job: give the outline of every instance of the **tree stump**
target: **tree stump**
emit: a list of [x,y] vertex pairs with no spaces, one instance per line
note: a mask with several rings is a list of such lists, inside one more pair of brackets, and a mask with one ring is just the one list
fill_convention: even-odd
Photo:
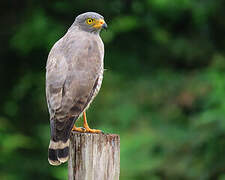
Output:
[[118,135],[114,134],[96,134],[84,133],[72,132],[70,139],[70,151],[68,164],[69,174],[69,180],[119,180],[120,166],[120,139]]

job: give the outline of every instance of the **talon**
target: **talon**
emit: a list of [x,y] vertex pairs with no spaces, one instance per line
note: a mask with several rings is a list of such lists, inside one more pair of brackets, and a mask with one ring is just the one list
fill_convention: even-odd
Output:
[[77,127],[74,125],[72,129],[72,131],[81,132],[82,133],[86,132],[86,129],[82,127],[80,128],[81,127]]
[[102,133],[102,131],[100,130],[94,129],[86,128],[86,132],[93,133]]
[[102,131],[101,130],[93,129],[89,128],[87,121],[86,114],[86,112],[83,112],[84,122],[84,127],[86,131],[84,132],[95,133],[102,133]]
[[74,131],[84,133],[88,132],[86,133],[105,133],[102,131],[97,129],[93,129],[89,128],[86,117],[86,113],[84,112],[83,111],[84,123],[84,127],[76,127],[74,123],[74,125],[72,129],[72,131]]

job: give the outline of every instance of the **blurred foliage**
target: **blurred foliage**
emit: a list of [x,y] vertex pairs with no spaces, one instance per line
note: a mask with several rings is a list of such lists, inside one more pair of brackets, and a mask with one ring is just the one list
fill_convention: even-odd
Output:
[[105,44],[105,74],[102,88],[95,101],[88,111],[90,125],[108,132],[121,134],[121,180],[181,180],[225,180],[225,38],[224,34],[225,30],[225,2],[221,0],[214,1],[206,0],[145,0],[141,1],[135,0],[89,1],[85,0],[73,1],[22,1],[1,1],[1,45],[0,52],[1,56],[0,67],[1,92],[0,101],[0,180],[37,179],[51,179],[56,180],[67,179],[67,164],[57,167],[50,166],[47,161],[47,153],[49,138],[49,127],[48,114],[45,97],[45,66],[49,50],[58,39],[63,35],[73,22],[76,15],[88,11],[96,11],[103,15],[110,29],[101,33]]

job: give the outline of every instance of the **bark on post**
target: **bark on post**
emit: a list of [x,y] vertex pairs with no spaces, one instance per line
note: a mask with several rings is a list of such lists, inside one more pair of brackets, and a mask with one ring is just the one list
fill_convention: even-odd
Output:
[[120,139],[118,135],[112,134],[98,134],[82,133],[72,132],[70,139],[70,152],[68,164],[69,174],[69,180],[119,180],[120,166]]

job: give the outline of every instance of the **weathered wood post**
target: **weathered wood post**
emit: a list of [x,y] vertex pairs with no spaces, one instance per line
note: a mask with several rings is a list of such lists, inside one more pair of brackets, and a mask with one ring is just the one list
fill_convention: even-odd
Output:
[[119,180],[120,166],[120,140],[119,135],[113,134],[98,134],[82,133],[72,132],[70,139],[70,152],[68,164],[69,174],[69,180]]

